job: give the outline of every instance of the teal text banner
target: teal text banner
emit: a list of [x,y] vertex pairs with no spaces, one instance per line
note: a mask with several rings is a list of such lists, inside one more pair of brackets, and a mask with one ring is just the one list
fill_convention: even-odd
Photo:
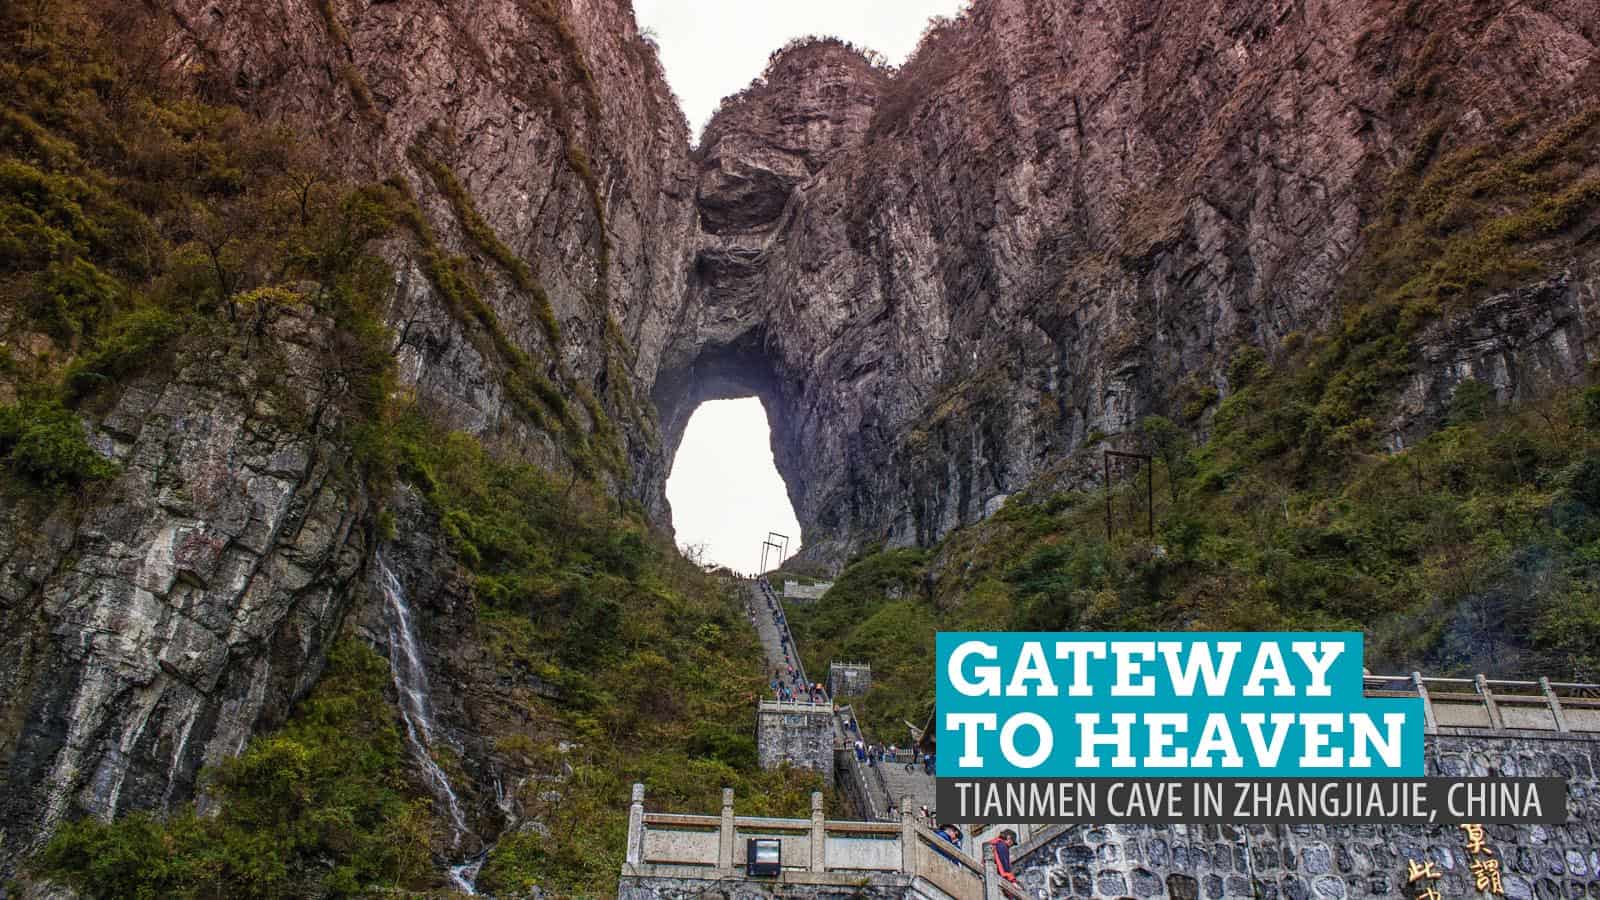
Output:
[[1423,712],[1421,699],[1363,697],[1362,636],[1359,632],[1167,633],[1046,633],[944,632],[937,637],[937,768],[939,777],[1175,778],[1344,777],[1420,777],[1423,773]]

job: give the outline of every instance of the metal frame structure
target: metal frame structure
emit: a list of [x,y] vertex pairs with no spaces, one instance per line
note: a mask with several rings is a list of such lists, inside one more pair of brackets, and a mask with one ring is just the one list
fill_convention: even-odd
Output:
[[[788,556],[787,547],[788,549],[789,536],[770,530],[762,542],[760,574],[765,575],[769,569],[768,565],[769,557],[769,549],[776,549],[778,553],[777,567],[781,567]],[[775,542],[774,538],[781,539],[781,543]]]
[[760,568],[758,574],[764,576],[769,570],[768,564],[769,556],[771,550],[778,550],[780,555],[780,561],[779,565],[781,565],[781,545],[764,539],[762,543]]

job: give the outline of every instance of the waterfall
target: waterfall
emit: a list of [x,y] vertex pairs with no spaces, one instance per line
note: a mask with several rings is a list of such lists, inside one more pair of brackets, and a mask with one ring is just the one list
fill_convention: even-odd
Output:
[[479,854],[466,862],[453,866],[449,870],[449,879],[452,886],[457,890],[466,894],[476,896],[475,881],[486,859],[486,854]]
[[[434,795],[447,809],[451,822],[451,845],[456,846],[468,831],[462,809],[448,777],[432,758],[430,751],[435,728],[429,697],[427,674],[412,624],[411,612],[403,587],[379,553],[376,557],[377,569],[389,616],[390,664],[409,745],[429,782]],[[450,869],[450,879],[457,888],[473,894],[472,881],[483,862],[481,857]]]

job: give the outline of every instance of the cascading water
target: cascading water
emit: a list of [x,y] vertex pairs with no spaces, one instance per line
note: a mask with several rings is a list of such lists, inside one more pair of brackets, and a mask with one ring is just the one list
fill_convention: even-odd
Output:
[[[377,569],[389,616],[390,663],[408,742],[436,797],[448,811],[452,830],[451,845],[456,846],[468,831],[462,809],[448,777],[433,759],[429,749],[433,741],[434,727],[426,670],[411,621],[411,612],[403,587],[380,553],[376,559]],[[474,895],[473,881],[484,860],[481,855],[450,869],[450,878],[455,888]]]
[[460,891],[469,895],[476,895],[475,881],[486,859],[486,854],[480,854],[466,862],[451,867],[449,871],[449,878],[453,887]]

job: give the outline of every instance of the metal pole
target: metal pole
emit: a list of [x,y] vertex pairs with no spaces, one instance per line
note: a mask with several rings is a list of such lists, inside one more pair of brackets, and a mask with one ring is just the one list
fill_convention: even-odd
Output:
[[1106,451],[1103,455],[1105,502],[1106,538],[1109,543],[1112,536],[1112,499],[1111,495],[1112,485],[1110,459],[1110,453]]
[[1153,465],[1151,460],[1145,459],[1145,465],[1147,480],[1147,536],[1153,540]]

